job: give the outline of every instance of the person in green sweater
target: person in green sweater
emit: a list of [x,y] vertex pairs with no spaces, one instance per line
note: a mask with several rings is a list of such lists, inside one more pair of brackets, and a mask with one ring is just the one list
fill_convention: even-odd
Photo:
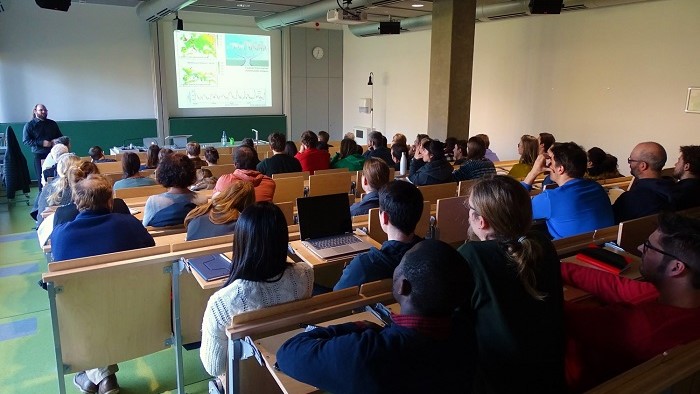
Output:
[[357,153],[357,143],[352,139],[346,138],[341,141],[340,150],[331,160],[331,168],[346,168],[350,171],[362,171],[365,159],[362,155]]

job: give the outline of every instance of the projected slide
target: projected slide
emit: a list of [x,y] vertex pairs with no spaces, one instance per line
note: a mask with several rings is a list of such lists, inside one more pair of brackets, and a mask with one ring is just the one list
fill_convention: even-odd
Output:
[[174,38],[178,104],[179,108],[261,107],[272,107],[271,77],[270,36],[182,31],[174,31]]

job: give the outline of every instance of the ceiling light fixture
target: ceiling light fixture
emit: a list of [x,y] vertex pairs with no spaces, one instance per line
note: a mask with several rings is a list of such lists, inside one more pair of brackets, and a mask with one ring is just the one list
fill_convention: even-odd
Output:
[[411,7],[416,8],[420,8],[424,7],[424,4],[417,2],[413,4],[412,3]]

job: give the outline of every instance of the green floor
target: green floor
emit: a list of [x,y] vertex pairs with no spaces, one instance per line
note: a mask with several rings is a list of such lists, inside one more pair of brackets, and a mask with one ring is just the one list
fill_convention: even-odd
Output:
[[[4,394],[35,393],[58,393],[54,347],[47,293],[36,284],[47,265],[32,229],[34,223],[29,214],[30,208],[24,201],[24,197],[17,196],[17,202],[8,205],[4,194],[0,199],[0,392]],[[174,355],[172,350],[165,350],[158,353],[119,364],[118,380],[124,394],[174,392],[176,384]],[[199,359],[198,350],[184,351],[185,389],[188,394],[207,393],[207,381],[209,377],[204,370]],[[67,393],[78,393],[72,382],[73,375],[65,375]],[[32,199],[38,190],[32,188]]]

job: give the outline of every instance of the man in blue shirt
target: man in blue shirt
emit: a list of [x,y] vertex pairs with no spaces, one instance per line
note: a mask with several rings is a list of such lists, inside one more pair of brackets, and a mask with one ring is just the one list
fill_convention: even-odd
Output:
[[393,274],[393,296],[400,305],[400,315],[392,314],[392,324],[383,327],[367,322],[354,322],[318,328],[297,335],[284,343],[277,353],[277,362],[281,371],[295,379],[333,393],[468,393],[472,391],[475,361],[475,342],[473,329],[456,323],[451,317],[458,304],[466,298],[471,285],[468,266],[460,254],[447,244],[436,240],[425,240],[407,252]]
[[388,240],[382,244],[381,249],[372,248],[367,252],[356,256],[345,268],[339,282],[335,285],[334,290],[338,290],[363,284],[369,282],[389,278],[405,253],[422,239],[413,233],[422,214],[423,206],[423,196],[416,186],[404,181],[391,181],[379,190],[379,206],[380,224],[383,231],[387,233]]
[[544,219],[550,234],[554,239],[558,239],[614,225],[614,217],[609,198],[605,190],[597,182],[582,178],[586,171],[587,159],[586,152],[579,146],[572,142],[553,144],[547,154],[540,154],[536,160],[532,169],[525,178],[522,183],[527,190],[531,190],[536,177],[543,172],[548,171],[552,180],[557,184],[557,188],[545,190],[532,198],[533,219]]

